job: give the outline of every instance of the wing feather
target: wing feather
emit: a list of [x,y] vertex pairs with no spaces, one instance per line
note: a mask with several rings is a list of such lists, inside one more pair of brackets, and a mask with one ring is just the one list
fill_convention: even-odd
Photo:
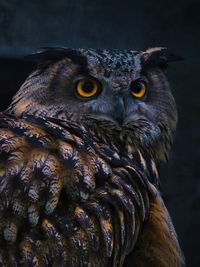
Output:
[[5,267],[7,263],[15,265],[21,264],[35,266],[50,266],[54,264],[72,266],[88,266],[88,262],[96,266],[122,266],[125,256],[131,251],[135,244],[140,230],[149,213],[149,197],[150,191],[147,180],[142,171],[141,163],[136,162],[132,164],[128,158],[121,158],[119,151],[98,142],[91,132],[82,126],[65,121],[48,118],[38,118],[30,116],[19,118],[1,113],[0,119],[0,262]]

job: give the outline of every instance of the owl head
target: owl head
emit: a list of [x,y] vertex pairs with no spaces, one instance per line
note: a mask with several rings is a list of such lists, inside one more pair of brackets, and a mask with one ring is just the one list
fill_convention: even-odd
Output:
[[151,149],[159,160],[164,160],[170,147],[177,120],[177,115],[175,102],[170,90],[166,75],[167,62],[180,59],[164,48],[152,48],[142,52],[122,50],[71,49],[61,48],[51,48],[31,55],[27,58],[35,61],[39,64],[34,72],[28,77],[15,96],[7,112],[22,117],[28,115],[43,117],[51,117],[63,120],[69,120],[75,123],[84,125],[102,136],[110,136],[118,138],[129,144],[139,144],[147,149]]

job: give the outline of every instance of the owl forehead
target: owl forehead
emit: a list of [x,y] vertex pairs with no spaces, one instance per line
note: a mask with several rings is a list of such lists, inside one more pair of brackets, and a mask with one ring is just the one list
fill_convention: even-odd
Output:
[[86,50],[82,49],[80,51],[83,56],[86,57],[87,61],[87,67],[93,72],[101,73],[101,75],[107,78],[109,78],[113,76],[116,77],[122,77],[132,75],[140,70],[140,61],[138,56],[137,58],[138,52],[134,51],[120,50],[105,50],[107,49],[100,50],[90,49]]

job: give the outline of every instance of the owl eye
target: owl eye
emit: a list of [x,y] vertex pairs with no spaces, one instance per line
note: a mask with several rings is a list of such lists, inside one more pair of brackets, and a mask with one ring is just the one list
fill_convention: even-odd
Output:
[[93,96],[96,95],[99,89],[99,85],[97,81],[96,80],[91,78],[86,78],[88,79],[82,79],[77,82],[76,88],[78,95],[80,95],[82,97],[88,98]]
[[147,86],[145,81],[141,80],[137,80],[135,81],[134,81],[131,83],[130,90],[133,96],[138,97],[136,98],[140,98],[144,96],[146,92]]

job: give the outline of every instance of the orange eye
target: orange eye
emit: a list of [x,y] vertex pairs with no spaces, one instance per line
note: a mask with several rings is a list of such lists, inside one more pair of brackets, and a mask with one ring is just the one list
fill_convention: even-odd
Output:
[[88,79],[90,78],[86,79],[83,79],[79,80],[76,86],[77,93],[81,96],[87,98],[94,96],[97,92],[99,88],[98,89],[98,84],[96,80],[92,79]]
[[137,80],[133,82],[132,81],[130,88],[130,90],[133,96],[134,95],[136,97],[140,98],[144,96],[146,92],[147,87],[145,82],[141,80]]

